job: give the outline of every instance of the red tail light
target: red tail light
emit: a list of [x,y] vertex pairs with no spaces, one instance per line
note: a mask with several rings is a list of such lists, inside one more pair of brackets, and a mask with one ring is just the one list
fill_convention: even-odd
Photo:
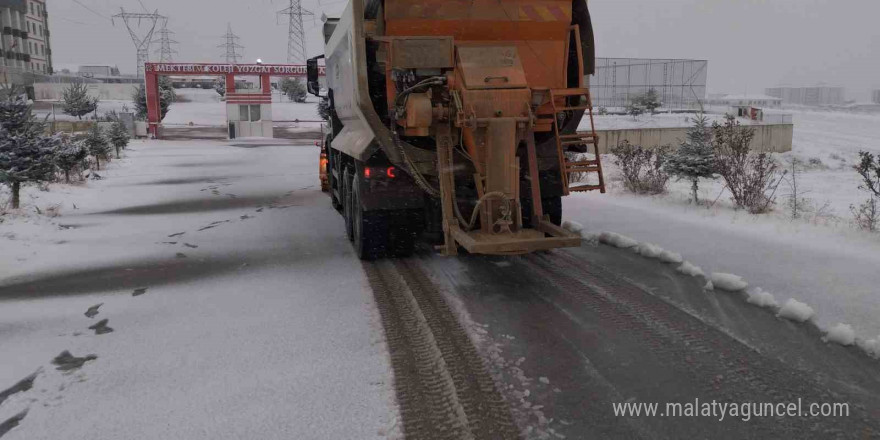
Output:
[[386,168],[380,167],[364,167],[363,174],[364,178],[369,179],[373,177],[380,178],[384,177],[390,179],[396,178],[397,169],[394,166]]

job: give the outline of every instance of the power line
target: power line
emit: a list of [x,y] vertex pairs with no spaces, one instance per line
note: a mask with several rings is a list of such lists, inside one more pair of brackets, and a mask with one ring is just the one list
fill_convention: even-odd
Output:
[[112,21],[112,19],[94,10],[77,0],[73,0],[73,2],[84,8],[89,11],[98,16],[102,18],[107,19]]
[[[225,54],[221,55],[225,58],[226,63],[233,64],[237,64],[239,59],[243,57],[243,52],[244,46],[241,46],[238,42],[240,38],[234,34],[231,27],[231,23],[228,23],[227,28],[227,33],[221,37],[225,39],[225,43],[217,46],[221,48],[225,48]],[[242,48],[242,52],[238,50]]]
[[138,0],[138,2],[144,10],[145,12],[149,12],[141,0]]
[[279,16],[284,15],[288,16],[288,47],[287,62],[293,64],[305,64],[307,56],[306,50],[305,31],[303,24],[303,16],[314,16],[313,13],[302,8],[301,0],[289,0],[289,7],[278,12]]
[[[139,77],[144,77],[144,72],[145,64],[149,59],[149,48],[152,41],[153,34],[159,21],[167,22],[167,17],[158,14],[158,10],[152,13],[129,13],[120,8],[120,13],[113,16],[113,18],[120,18],[125,24],[129,32],[137,52],[137,71]],[[149,27],[146,33],[141,37],[135,29],[139,29],[142,21],[146,21]],[[135,28],[135,20],[137,25]]]

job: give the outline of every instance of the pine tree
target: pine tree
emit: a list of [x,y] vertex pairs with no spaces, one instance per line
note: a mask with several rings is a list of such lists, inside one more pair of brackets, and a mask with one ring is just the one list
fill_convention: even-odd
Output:
[[692,182],[693,201],[699,204],[698,193],[698,186],[700,178],[715,178],[716,170],[716,164],[712,139],[712,133],[709,127],[707,118],[702,114],[694,119],[694,123],[687,131],[687,139],[681,144],[680,148],[669,157],[665,165],[667,172],[681,179],[686,179]]
[[225,77],[220,77],[214,82],[213,86],[214,90],[222,97],[225,96],[226,92],[226,81]]
[[293,78],[285,77],[282,81],[280,87],[281,91],[290,99],[295,102],[300,103],[306,102],[307,90],[304,84],[298,78]]
[[43,125],[34,119],[29,105],[16,89],[4,87],[0,93],[0,182],[10,186],[12,193],[12,209],[20,208],[20,189],[22,184],[48,181],[53,179],[55,171],[54,156],[54,148],[60,140],[56,137],[51,137],[43,135]]
[[638,95],[632,98],[632,105],[644,108],[653,114],[655,113],[656,109],[662,106],[659,95],[654,88],[650,88],[646,93],[642,95]]
[[97,109],[98,99],[88,96],[87,86],[82,83],[71,83],[63,92],[62,98],[63,100],[63,113],[74,116],[81,120],[83,115],[89,114]]
[[[171,105],[177,97],[170,81],[166,78],[162,77],[159,81],[160,121],[164,119]],[[136,111],[136,115],[139,120],[146,120],[148,113],[146,98],[146,93],[144,85],[140,85],[134,92],[132,96]]]
[[102,159],[109,162],[111,150],[110,145],[102,130],[98,124],[94,124],[88,132],[83,141],[90,155],[95,158],[97,169],[100,170],[100,162]]
[[65,175],[66,184],[70,182],[69,173],[81,165],[88,155],[88,150],[79,142],[75,142],[68,138],[63,138],[56,147],[54,156],[56,165]]
[[128,131],[123,123],[117,121],[113,123],[108,134],[110,142],[112,143],[116,150],[117,159],[120,158],[120,148],[124,148],[128,145],[130,138],[129,132]]

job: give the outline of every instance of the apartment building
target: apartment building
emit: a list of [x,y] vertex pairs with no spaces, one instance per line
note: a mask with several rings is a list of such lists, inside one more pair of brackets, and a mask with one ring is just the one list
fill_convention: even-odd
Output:
[[0,0],[0,66],[31,73],[44,74],[49,74],[53,73],[48,14],[46,7],[46,0]]

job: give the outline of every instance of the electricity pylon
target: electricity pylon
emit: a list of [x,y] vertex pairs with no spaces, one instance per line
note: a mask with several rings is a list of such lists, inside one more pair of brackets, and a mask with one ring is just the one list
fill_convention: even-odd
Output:
[[287,61],[291,64],[305,64],[307,57],[305,35],[303,23],[303,16],[313,16],[313,13],[302,8],[301,0],[289,0],[289,7],[278,12],[279,15],[287,15],[289,28],[288,33],[288,48]]
[[239,37],[232,32],[231,23],[228,23],[227,32],[223,37],[225,39],[225,43],[218,46],[219,48],[225,48],[225,55],[224,53],[226,63],[237,64],[239,59],[243,57],[243,54],[238,51],[245,48],[239,44],[238,45]]
[[173,54],[179,53],[171,46],[180,43],[170,37],[175,33],[167,28],[167,19],[163,24],[162,28],[159,32],[160,37],[159,40],[154,42],[159,44],[160,48],[156,51],[160,56],[160,62],[168,63],[173,61]]
[[[167,20],[167,17],[158,14],[158,10],[152,13],[135,13],[125,12],[124,8],[120,8],[121,12],[111,17],[114,19],[119,18],[124,22],[129,32],[137,52],[137,67],[138,77],[144,77],[145,64],[149,59],[149,47],[152,41],[152,37],[157,25],[160,20]],[[138,35],[137,31],[141,29],[141,24],[145,21],[149,27],[146,33],[142,36]],[[137,27],[134,26],[136,20]],[[115,26],[115,19],[113,21]]]

